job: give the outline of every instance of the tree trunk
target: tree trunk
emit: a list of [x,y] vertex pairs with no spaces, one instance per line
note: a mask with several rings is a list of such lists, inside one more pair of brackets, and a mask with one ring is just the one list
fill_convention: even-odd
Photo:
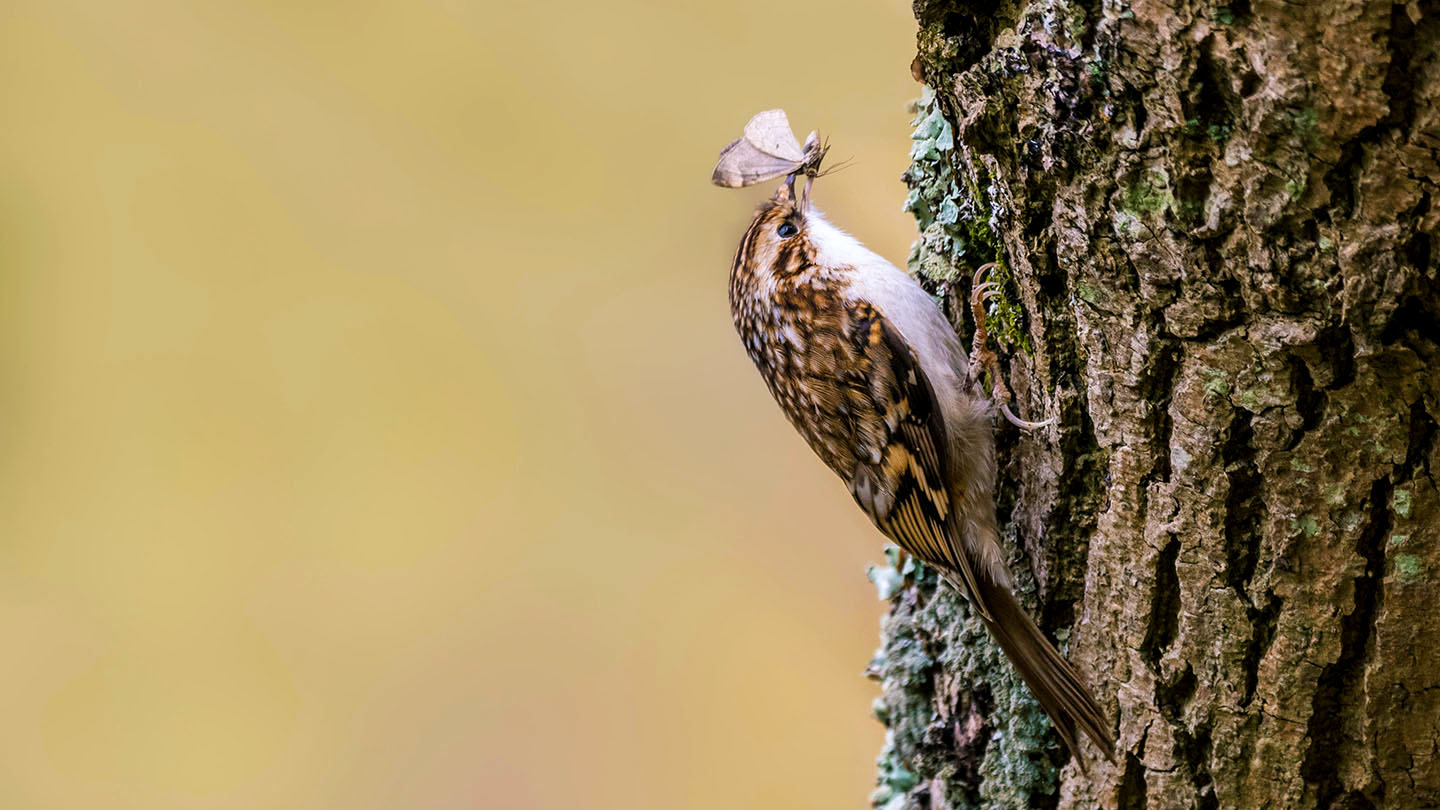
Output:
[[999,510],[1024,597],[1117,722],[1117,763],[1092,758],[1088,777],[1066,758],[1046,719],[963,602],[913,563],[872,573],[893,604],[872,672],[884,685],[876,713],[890,730],[874,805],[898,808],[1440,808],[1440,442],[1440,287],[1434,261],[1440,138],[1440,3],[1237,0],[1226,7],[1189,0],[1036,0],[1029,4],[915,0],[920,29],[915,70],[928,87],[917,114],[910,203],[923,233],[910,262],[959,323],[973,269],[994,260],[1005,288],[991,321],[1022,418],[1058,417],[1058,426],[1024,435],[998,421],[1003,479]]

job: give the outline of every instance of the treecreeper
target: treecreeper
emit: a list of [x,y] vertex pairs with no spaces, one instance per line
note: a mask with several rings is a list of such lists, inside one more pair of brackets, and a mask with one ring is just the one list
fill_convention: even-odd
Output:
[[[711,181],[725,187],[741,187],[784,176],[773,197],[762,203],[742,236],[730,270],[729,298],[733,319],[744,346],[777,403],[811,448],[845,483],[857,503],[885,536],[911,555],[932,566],[967,599],[1049,717],[1071,753],[1084,769],[1076,729],[1090,738],[1105,757],[1114,760],[1112,725],[1077,672],[1047,639],[1016,598],[1000,541],[994,501],[996,471],[993,403],[1012,423],[1029,430],[1050,424],[1021,420],[1011,411],[995,354],[986,347],[986,300],[996,292],[994,283],[982,281],[989,266],[979,268],[970,301],[977,328],[968,357],[947,317],[915,279],[827,221],[811,203],[811,191],[827,149],[813,131],[803,146],[796,140],[783,110],[768,110],[753,117],[742,136],[723,149]],[[979,373],[992,369],[994,397],[986,393]],[[806,183],[797,195],[794,182],[801,175]]]

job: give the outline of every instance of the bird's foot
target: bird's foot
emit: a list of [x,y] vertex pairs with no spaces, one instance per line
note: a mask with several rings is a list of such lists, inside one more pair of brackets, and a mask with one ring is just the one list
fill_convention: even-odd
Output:
[[1023,420],[1016,416],[1010,408],[1011,395],[1000,369],[998,356],[988,348],[987,307],[988,300],[999,292],[997,282],[980,280],[996,265],[988,262],[977,270],[972,283],[971,308],[975,323],[975,330],[968,370],[973,384],[983,387],[981,376],[986,368],[992,372],[992,395],[998,401],[1001,411],[1008,421],[1020,428],[1030,430],[1046,427],[1054,423],[1054,418],[1039,422]]

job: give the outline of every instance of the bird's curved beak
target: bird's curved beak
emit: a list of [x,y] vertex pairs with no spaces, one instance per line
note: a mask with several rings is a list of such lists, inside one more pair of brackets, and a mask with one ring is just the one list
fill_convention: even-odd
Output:
[[[807,137],[804,147],[804,159],[795,169],[786,176],[784,183],[777,189],[773,198],[777,202],[794,201],[797,209],[803,213],[809,209],[810,196],[815,178],[820,174],[820,166],[829,148],[820,141],[818,132],[812,131]],[[799,175],[805,176],[805,183],[801,193],[797,196],[795,190],[795,181]]]
[[795,200],[794,182],[796,175],[796,171],[786,175],[784,180],[776,190],[772,198],[773,202],[780,203],[789,202]]
[[[815,176],[803,170],[798,170],[787,175],[784,182],[777,188],[772,199],[777,203],[793,202],[797,211],[803,213],[808,210],[810,193]],[[795,184],[798,175],[805,174],[805,182],[801,192],[797,198]]]

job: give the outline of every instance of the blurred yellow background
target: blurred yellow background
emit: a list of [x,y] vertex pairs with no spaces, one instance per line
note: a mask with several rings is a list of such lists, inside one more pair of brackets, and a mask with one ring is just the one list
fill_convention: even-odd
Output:
[[0,537],[0,808],[864,808],[883,731],[868,713],[875,686],[862,678],[883,609],[862,574],[881,542],[846,493],[786,425],[733,336],[725,296],[729,258],[762,188],[727,192],[707,184],[716,153],[758,109],[785,106],[799,134],[819,127],[853,167],[816,185],[818,203],[883,254],[902,261],[914,228],[901,210],[914,26],[907,1],[541,4],[11,1],[0,15],[4,117],[0,146]]

